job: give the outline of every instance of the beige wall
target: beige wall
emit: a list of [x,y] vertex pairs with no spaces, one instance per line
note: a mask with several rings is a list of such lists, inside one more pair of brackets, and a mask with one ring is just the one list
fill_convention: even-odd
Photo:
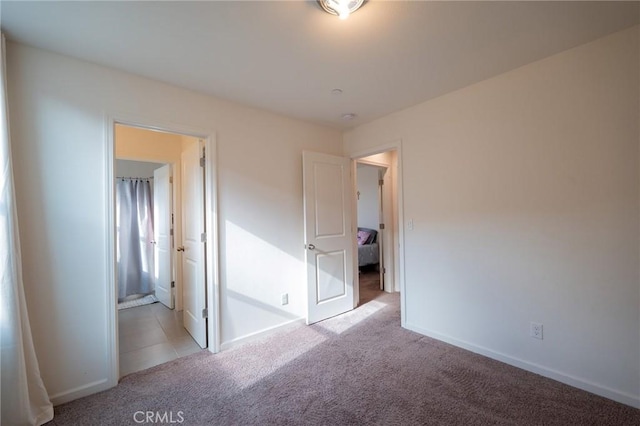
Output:
[[182,135],[175,134],[122,125],[116,125],[115,132],[116,145],[115,148],[115,157],[119,159],[138,160],[150,161],[166,163],[170,162],[179,164],[180,160]]
[[379,198],[379,188],[378,184],[379,176],[379,171],[377,167],[363,164],[358,164],[357,169],[357,189],[358,193],[357,202],[357,221],[358,227],[363,227],[378,230],[380,221]]
[[[26,297],[29,308],[33,335],[44,383],[56,404],[113,386],[110,371],[112,350],[108,332],[109,302],[114,295],[108,293],[107,201],[108,115],[116,115],[158,124],[175,123],[176,127],[194,129],[216,136],[220,248],[221,341],[224,345],[304,317],[305,277],[302,201],[302,150],[341,154],[342,138],[339,131],[239,105],[86,62],[18,44],[7,43],[7,56],[12,145]],[[289,292],[289,304],[282,307],[280,294]]]
[[[640,406],[640,384],[639,183],[639,29],[635,27],[562,53],[358,127],[344,135],[347,154],[401,139],[404,186],[404,222],[413,219],[414,230],[405,229],[405,315],[408,328],[632,405]],[[530,321],[544,323],[544,341],[529,337]]]

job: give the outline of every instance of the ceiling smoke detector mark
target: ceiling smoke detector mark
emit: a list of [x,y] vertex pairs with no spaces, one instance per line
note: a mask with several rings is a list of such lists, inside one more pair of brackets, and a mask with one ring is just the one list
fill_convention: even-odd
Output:
[[343,92],[343,90],[339,88],[336,88],[331,91],[331,94],[336,95],[341,95]]
[[341,117],[343,120],[348,121],[355,119],[358,116],[354,113],[345,113],[347,114],[343,114]]

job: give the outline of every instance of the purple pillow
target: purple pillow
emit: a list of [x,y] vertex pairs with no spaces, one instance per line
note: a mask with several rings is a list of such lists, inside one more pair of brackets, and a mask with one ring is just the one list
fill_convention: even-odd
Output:
[[359,230],[357,233],[357,244],[360,246],[364,245],[367,241],[371,235],[372,234],[366,231]]

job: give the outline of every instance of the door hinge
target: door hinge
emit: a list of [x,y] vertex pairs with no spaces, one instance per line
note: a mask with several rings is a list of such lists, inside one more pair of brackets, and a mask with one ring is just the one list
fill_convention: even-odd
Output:
[[204,242],[202,243],[206,242],[206,232],[202,233],[201,234],[201,242]]
[[172,281],[171,284],[171,288],[175,288],[175,281]]
[[385,228],[385,227],[384,223],[380,223],[382,224],[379,224],[379,228],[380,230],[384,230]]
[[382,186],[384,184],[384,180],[382,179],[380,179],[378,183],[379,183],[379,186]]
[[204,156],[200,158],[200,165],[201,167],[205,167],[205,158]]
[[170,236],[173,236],[174,234],[174,230],[172,227],[170,230]]
[[172,183],[173,183],[173,178],[171,175],[169,178],[169,182]]
[[208,310],[209,309],[206,308],[202,309],[202,318],[208,318]]
[[382,269],[383,274],[387,273],[386,272],[386,268],[384,266]]

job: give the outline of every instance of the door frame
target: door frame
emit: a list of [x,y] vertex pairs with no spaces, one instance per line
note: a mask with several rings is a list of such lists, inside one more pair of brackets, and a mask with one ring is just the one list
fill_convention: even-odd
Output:
[[220,306],[218,205],[217,192],[217,143],[214,131],[141,117],[131,114],[105,114],[105,203],[107,211],[106,222],[106,251],[105,268],[107,283],[106,293],[107,297],[107,328],[108,380],[110,385],[115,386],[119,380],[119,354],[117,292],[116,280],[117,272],[115,245],[116,236],[115,226],[115,128],[117,124],[149,130],[160,131],[194,137],[204,140],[205,152],[205,213],[206,243],[207,247],[205,260],[206,270],[206,297],[208,313],[207,331],[208,339],[208,350],[213,353],[220,352]]
[[[353,229],[357,229],[357,164],[362,158],[394,150],[396,151],[397,158],[396,171],[396,179],[394,183],[396,187],[397,219],[397,227],[398,247],[394,247],[394,266],[398,272],[398,282],[400,294],[401,310],[401,326],[405,328],[406,320],[406,302],[405,279],[405,252],[404,217],[402,155],[402,140],[398,139],[389,143],[354,152],[348,154],[351,160],[352,176],[352,223]],[[359,284],[358,263],[357,256],[354,256],[354,306],[357,306],[359,302]],[[354,235],[353,241],[355,253],[357,253],[357,240]],[[390,243],[394,244],[395,240]]]
[[[379,215],[377,224],[384,223],[386,231],[390,231],[386,235],[394,236],[394,228],[387,228],[392,221],[385,220],[389,213],[389,207],[393,210],[393,206],[385,207],[384,201],[386,192],[391,190],[391,186],[395,186],[395,182],[388,175],[388,181],[393,183],[389,186],[386,181],[384,185],[379,185],[380,177],[380,172],[384,169],[384,175],[391,172],[392,165],[389,165],[369,160],[365,160],[364,158],[356,159],[356,169],[354,177],[356,188],[356,206],[358,201],[358,165],[361,165],[373,168],[378,172],[377,185],[377,206]],[[385,238],[383,230],[378,229],[378,238],[380,256],[379,257],[379,273],[381,277],[381,290],[391,293],[395,292],[395,277],[396,261],[395,250],[390,251],[394,254],[392,258],[393,265],[390,270],[394,276],[392,280],[394,284],[392,289],[389,285],[389,280],[384,280],[384,268],[388,267],[385,262],[384,256],[389,246],[388,238]],[[393,245],[393,238],[390,243]],[[356,211],[356,219],[357,217],[358,211]],[[391,192],[388,196],[392,196]],[[359,293],[359,285],[357,290]]]

